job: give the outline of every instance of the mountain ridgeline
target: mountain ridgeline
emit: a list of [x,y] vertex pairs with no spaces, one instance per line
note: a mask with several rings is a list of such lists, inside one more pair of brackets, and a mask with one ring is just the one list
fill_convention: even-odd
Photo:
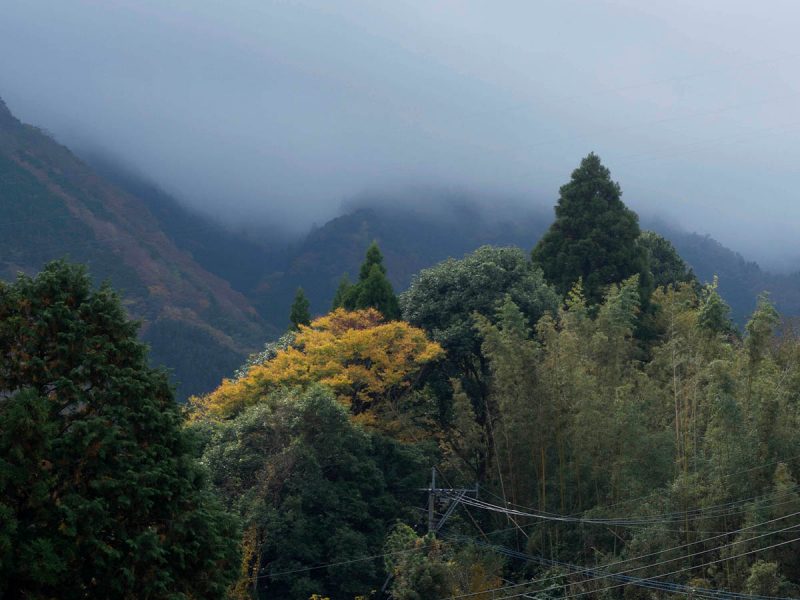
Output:
[[[312,313],[321,314],[328,310],[342,275],[356,276],[366,248],[373,241],[377,241],[384,255],[389,279],[398,292],[407,289],[415,273],[450,257],[460,257],[482,245],[515,246],[528,251],[534,247],[552,221],[552,215],[537,208],[520,208],[516,218],[496,216],[475,198],[453,203],[445,196],[446,211],[434,214],[417,209],[380,204],[359,206],[313,230],[290,250],[283,269],[266,276],[261,288],[246,293],[265,319],[276,327],[283,327],[296,287],[302,286],[310,300]],[[720,293],[730,306],[733,320],[741,327],[755,308],[759,294],[767,292],[779,311],[786,316],[800,316],[800,273],[784,274],[770,273],[707,235],[686,231],[659,220],[642,220],[641,228],[654,231],[669,240],[700,281],[711,282],[717,275]]]
[[[344,274],[357,279],[365,249],[376,240],[384,257],[387,275],[397,293],[407,289],[416,273],[450,257],[458,258],[483,245],[514,246],[531,251],[554,219],[550,210],[460,192],[422,189],[402,194],[361,197],[338,216],[293,242],[274,224],[265,225],[263,235],[237,233],[190,209],[158,187],[99,154],[87,153],[85,163],[38,128],[21,123],[0,103],[0,199],[4,216],[0,223],[0,279],[12,280],[18,272],[35,273],[49,260],[65,257],[87,265],[95,281],[108,280],[121,291],[127,311],[142,322],[141,338],[150,344],[152,362],[172,368],[180,398],[212,389],[222,376],[230,375],[247,355],[278,336],[290,326],[289,312],[299,287],[303,289],[313,316],[327,313]],[[758,295],[766,290],[783,316],[800,316],[800,274],[770,274],[712,239],[655,221],[640,224],[668,239],[702,282],[719,278],[718,291],[731,307],[733,320],[741,326],[754,309]]]

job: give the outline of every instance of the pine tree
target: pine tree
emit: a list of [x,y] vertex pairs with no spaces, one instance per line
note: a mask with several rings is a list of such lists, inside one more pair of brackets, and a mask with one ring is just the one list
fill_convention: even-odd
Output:
[[373,264],[366,278],[360,281],[353,297],[354,309],[375,308],[389,320],[395,320],[400,318],[399,302],[389,281],[386,277],[382,265]]
[[652,231],[643,231],[638,241],[639,245],[646,250],[648,257],[649,270],[653,278],[653,287],[675,286],[681,283],[688,283],[698,289],[699,283],[693,271],[684,261],[671,242],[662,236]]
[[608,285],[621,282],[638,273],[640,277],[639,286],[643,307],[647,304],[652,285],[645,249],[637,243],[640,233],[637,215],[622,203],[620,186],[611,179],[609,170],[603,166],[598,156],[591,152],[573,173],[570,182],[560,188],[560,198],[555,209],[556,219],[531,253],[533,261],[541,267],[547,280],[564,296],[580,278],[587,301],[593,305],[599,304]]
[[299,325],[309,325],[311,321],[310,303],[303,290],[300,286],[296,292],[290,313],[290,321],[294,330],[299,330]]
[[94,291],[84,269],[58,262],[50,264],[35,279],[23,275],[14,283],[0,288],[0,447],[0,596],[11,598],[112,598],[223,597],[237,564],[236,524],[214,500],[192,455],[194,444],[182,427],[182,418],[164,372],[148,368],[146,349],[136,338],[137,325],[126,318],[120,300],[107,286]]
[[366,280],[370,275],[373,267],[377,266],[381,274],[385,276],[387,272],[385,267],[383,264],[383,256],[378,246],[376,241],[373,241],[368,248],[365,257],[365,259],[360,268],[359,275],[359,282]]
[[[386,319],[395,320],[400,318],[400,311],[398,299],[386,275],[386,269],[383,263],[383,257],[375,241],[369,247],[366,253],[365,259],[360,268],[359,281],[353,286],[343,288],[344,283],[340,283],[340,290],[343,297],[342,306],[350,310],[357,310],[369,308],[374,308],[381,312]],[[337,299],[340,294],[337,290]]]
[[332,311],[344,307],[346,299],[353,285],[350,281],[348,275],[344,274],[341,278],[334,296],[331,309]]

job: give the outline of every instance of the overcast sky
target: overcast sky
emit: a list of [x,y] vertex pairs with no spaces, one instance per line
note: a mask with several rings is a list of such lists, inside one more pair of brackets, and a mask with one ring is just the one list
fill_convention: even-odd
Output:
[[42,126],[73,148],[99,148],[144,173],[187,202],[231,219],[285,220],[300,228],[333,216],[346,199],[370,189],[422,185],[444,186],[519,195],[531,202],[554,204],[558,189],[585,153],[596,151],[622,186],[626,203],[643,214],[662,214],[764,262],[800,257],[800,35],[800,3],[719,0],[545,1],[322,0],[318,2],[251,0],[2,0],[0,15],[0,94],[20,119]]

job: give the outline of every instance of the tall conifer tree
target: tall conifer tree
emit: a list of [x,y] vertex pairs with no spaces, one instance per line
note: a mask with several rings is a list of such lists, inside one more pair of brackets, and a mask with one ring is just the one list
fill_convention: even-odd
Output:
[[652,285],[645,250],[637,243],[640,233],[637,215],[622,203],[620,186],[611,179],[609,170],[603,166],[598,156],[591,152],[572,173],[571,180],[560,188],[560,197],[555,209],[556,219],[531,253],[533,261],[541,267],[547,280],[564,296],[580,278],[587,301],[594,305],[600,303],[608,284],[618,283],[638,273],[642,303],[647,304]]
[[202,473],[192,457],[193,445],[182,427],[182,418],[164,373],[148,368],[146,348],[136,340],[137,325],[126,318],[120,300],[107,286],[94,292],[83,268],[53,262],[36,279],[22,276],[12,285],[0,285],[0,557],[0,598],[222,598],[238,564],[236,523],[221,508],[206,487]]
[[365,259],[360,268],[358,282],[344,291],[344,299],[343,306],[349,310],[374,308],[381,312],[386,319],[395,320],[400,318],[400,311],[398,299],[389,280],[386,275],[387,271],[383,263],[383,256],[376,242],[372,242],[366,253]]
[[295,297],[290,312],[290,320],[293,330],[299,330],[299,325],[309,325],[311,321],[310,303],[301,286],[296,291]]

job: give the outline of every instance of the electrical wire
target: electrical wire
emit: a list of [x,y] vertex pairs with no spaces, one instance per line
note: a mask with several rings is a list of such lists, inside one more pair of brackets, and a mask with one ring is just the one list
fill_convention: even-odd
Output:
[[[612,562],[602,567],[606,569],[673,551],[708,542],[723,537],[740,534],[769,524],[800,515],[800,511],[787,515],[721,534],[669,548],[661,549],[655,552]],[[716,551],[742,543],[772,535],[796,529],[800,525],[795,524],[784,528],[763,533],[759,535],[750,537],[712,548],[641,566],[622,571],[614,574],[626,574],[647,568],[652,568],[678,560],[684,560],[710,552]],[[463,598],[478,594],[479,592],[454,597],[452,598]],[[527,582],[519,585],[526,585],[531,582]],[[488,592],[497,590],[484,590]]]
[[[735,501],[723,504],[696,508],[683,511],[625,518],[594,518],[576,517],[543,512],[528,512],[524,510],[512,509],[507,508],[476,499],[465,498],[461,501],[476,508],[481,508],[495,512],[512,514],[516,516],[533,518],[552,521],[591,524],[627,526],[674,522],[688,519],[696,519],[739,514],[748,510],[736,511],[731,509],[751,503],[758,503],[770,498],[776,499],[794,494],[800,486],[793,486],[790,490]],[[774,503],[767,506],[778,506],[800,500],[793,498],[785,502]]]
[[[800,542],[800,536],[792,539],[728,557],[718,559],[697,565],[689,566],[684,568],[643,579],[645,582],[694,569],[697,569],[727,561],[732,560],[792,543]],[[571,595],[570,598],[575,598],[589,594],[595,594],[627,585],[629,583],[621,583],[593,590],[586,591]],[[505,600],[518,597],[523,593],[516,593],[508,596],[501,596],[492,600]],[[730,592],[721,592],[722,597],[733,594]],[[775,598],[775,600],[792,600],[788,598]],[[458,596],[448,598],[447,600],[452,600]],[[499,587],[496,591],[502,591]]]

